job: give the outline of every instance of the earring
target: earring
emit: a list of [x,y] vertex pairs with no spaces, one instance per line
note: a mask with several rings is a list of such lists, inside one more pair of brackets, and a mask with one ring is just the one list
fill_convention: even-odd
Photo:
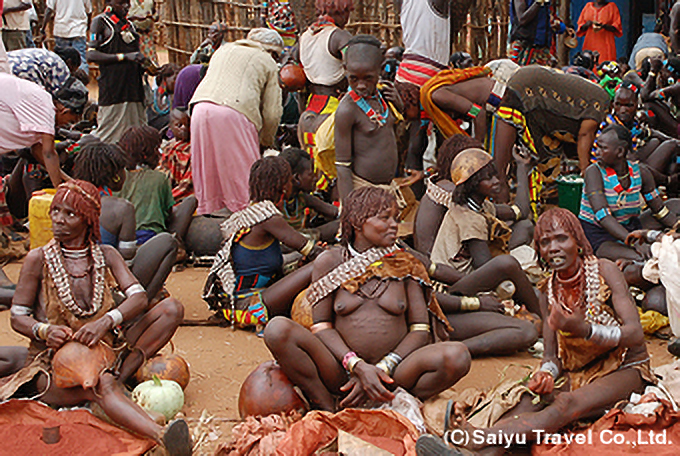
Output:
[[111,180],[112,180],[112,182],[116,183],[120,182],[121,179],[119,175],[115,175]]
[[583,250],[580,246],[578,249],[578,254],[581,255],[582,255],[584,251]]

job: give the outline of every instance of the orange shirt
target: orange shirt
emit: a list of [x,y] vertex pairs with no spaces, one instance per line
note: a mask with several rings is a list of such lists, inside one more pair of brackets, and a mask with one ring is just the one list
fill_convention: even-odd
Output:
[[596,7],[594,2],[590,2],[585,5],[578,20],[578,29],[588,21],[597,22],[604,25],[610,25],[616,28],[617,32],[612,32],[601,28],[596,31],[593,24],[585,32],[577,33],[578,36],[585,36],[582,48],[586,50],[598,51],[600,55],[599,62],[611,61],[615,61],[617,57],[615,42],[615,37],[622,37],[622,27],[620,14],[618,8],[615,3],[610,2],[600,8]]

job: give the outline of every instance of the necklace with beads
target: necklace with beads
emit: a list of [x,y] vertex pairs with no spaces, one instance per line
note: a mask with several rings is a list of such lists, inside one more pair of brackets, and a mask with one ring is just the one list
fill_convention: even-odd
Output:
[[[79,318],[85,318],[94,315],[101,309],[103,301],[105,280],[105,270],[106,266],[103,253],[99,245],[92,243],[85,249],[75,250],[65,249],[54,239],[43,248],[45,261],[48,271],[55,285],[60,301],[72,314]],[[63,262],[64,258],[74,259],[86,257],[90,251],[94,262],[94,274],[92,300],[90,309],[82,309],[76,302],[73,293],[71,280]],[[66,255],[82,255],[75,258]],[[88,270],[82,277],[73,276],[77,278],[86,277]],[[83,255],[81,250],[86,251]]]
[[571,278],[565,280],[561,280],[557,277],[557,273],[553,271],[547,282],[547,295],[549,306],[554,307],[559,306],[568,313],[572,313],[573,310],[567,306],[561,296],[556,297],[554,282],[558,282],[559,288],[565,288],[569,286],[573,286],[578,282],[579,292],[582,296],[579,300],[579,305],[585,306],[586,310],[585,315],[585,320],[590,323],[594,323],[606,325],[619,325],[615,318],[604,310],[598,299],[600,288],[599,261],[595,256],[591,255],[583,258],[583,262],[579,269],[579,272]]

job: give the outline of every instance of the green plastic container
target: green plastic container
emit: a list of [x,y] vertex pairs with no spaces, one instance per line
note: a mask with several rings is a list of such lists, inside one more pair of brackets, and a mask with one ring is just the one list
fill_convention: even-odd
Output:
[[556,179],[558,190],[558,207],[567,209],[576,215],[578,215],[580,210],[580,204],[584,179],[579,175],[569,175],[565,176],[561,176]]

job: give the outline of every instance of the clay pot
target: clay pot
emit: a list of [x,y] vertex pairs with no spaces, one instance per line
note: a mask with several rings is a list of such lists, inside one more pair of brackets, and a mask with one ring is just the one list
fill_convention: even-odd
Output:
[[160,380],[171,380],[176,382],[181,386],[182,390],[185,390],[190,380],[190,372],[188,364],[181,356],[173,353],[168,355],[159,354],[149,360],[139,368],[136,374],[136,380],[141,383],[152,379],[155,374]]
[[239,414],[243,420],[248,416],[267,416],[271,414],[283,414],[295,410],[303,413],[307,411],[307,405],[295,390],[293,385],[275,361],[268,361],[263,363],[250,373],[241,386],[239,397]]
[[281,68],[279,74],[282,87],[289,91],[295,92],[304,89],[306,82],[306,76],[302,67],[293,63],[288,63]]
[[226,217],[218,217],[197,216],[193,217],[185,239],[186,250],[197,256],[215,256],[220,249],[223,241],[220,225],[226,220]]
[[56,352],[52,360],[53,374],[55,385],[60,388],[68,388],[77,386],[81,386],[86,389],[96,386],[99,380],[99,375],[114,364],[116,356],[112,349],[101,342],[91,348],[78,342],[72,341],[65,344]]

